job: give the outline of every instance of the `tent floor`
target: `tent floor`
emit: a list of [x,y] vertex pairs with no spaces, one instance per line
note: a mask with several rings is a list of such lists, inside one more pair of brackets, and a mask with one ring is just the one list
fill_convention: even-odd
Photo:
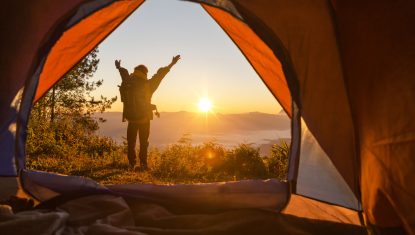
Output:
[[26,211],[14,214],[5,206],[0,207],[0,231],[4,234],[52,234],[57,231],[64,231],[64,234],[142,234],[160,235],[187,234],[195,235],[214,234],[232,235],[255,234],[334,234],[339,235],[366,234],[365,228],[354,225],[306,218],[283,214],[272,211],[259,209],[239,209],[210,213],[175,213],[160,205],[130,198],[126,199],[113,195],[103,194],[82,197],[67,201],[55,208],[46,210],[41,209]]

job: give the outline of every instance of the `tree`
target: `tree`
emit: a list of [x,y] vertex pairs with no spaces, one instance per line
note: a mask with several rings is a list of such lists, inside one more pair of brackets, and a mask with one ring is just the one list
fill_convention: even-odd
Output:
[[[96,100],[91,93],[103,84],[103,80],[94,81],[91,79],[98,68],[99,60],[97,56],[98,50],[97,48],[92,51],[71,70],[49,91],[34,105],[28,128],[28,146],[31,146],[41,153],[46,150],[38,147],[50,141],[48,149],[54,152],[61,148],[53,145],[60,144],[69,144],[68,141],[79,141],[89,138],[85,137],[92,134],[98,129],[98,121],[106,121],[104,120],[96,120],[91,115],[96,112],[102,112],[109,108],[116,101],[117,97],[108,98],[101,95],[100,99]],[[53,135],[46,135],[46,134],[52,131]],[[86,144],[79,143],[80,147]],[[33,149],[28,148],[28,153]],[[44,136],[39,139],[35,139],[41,136]],[[48,138],[45,140],[45,134]],[[46,132],[41,134],[38,132]]]
[[117,97],[114,97],[110,99],[101,95],[100,100],[95,100],[91,93],[103,84],[103,80],[92,81],[90,80],[98,68],[99,60],[97,57],[98,49],[96,48],[81,61],[71,70],[48,92],[36,104],[33,109],[34,113],[43,119],[48,118],[52,124],[58,116],[59,117],[66,115],[82,117],[80,121],[90,122],[91,114],[99,111],[102,112],[111,107],[112,104],[116,101]]

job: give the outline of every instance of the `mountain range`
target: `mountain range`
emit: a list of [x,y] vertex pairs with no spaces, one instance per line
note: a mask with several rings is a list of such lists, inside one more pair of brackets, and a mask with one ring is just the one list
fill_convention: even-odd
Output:
[[[248,143],[260,148],[261,154],[268,154],[271,145],[277,143],[282,140],[289,142],[290,136],[290,119],[284,113],[276,114],[270,114],[257,112],[253,112],[237,114],[229,114],[197,113],[182,111],[180,112],[160,112],[160,118],[155,117],[151,123],[150,138],[150,145],[154,147],[162,147],[176,142],[184,135],[189,135],[193,143],[197,144],[206,141],[213,140],[227,147],[231,147],[241,143]],[[110,137],[121,144],[126,135],[127,122],[121,122],[122,116],[122,112],[105,112],[103,113],[95,114],[95,117],[107,120],[100,124],[99,134]]]

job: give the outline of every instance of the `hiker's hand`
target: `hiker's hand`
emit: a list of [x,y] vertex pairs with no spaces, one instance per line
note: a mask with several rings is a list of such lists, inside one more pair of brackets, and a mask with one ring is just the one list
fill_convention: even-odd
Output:
[[171,63],[166,67],[169,69],[171,69],[173,65],[177,63],[177,62],[180,58],[180,55],[177,55],[173,57]]
[[176,64],[179,59],[180,59],[180,55],[177,55],[173,57],[172,60],[172,64]]
[[121,65],[121,60],[115,60],[115,65],[117,69],[119,69]]

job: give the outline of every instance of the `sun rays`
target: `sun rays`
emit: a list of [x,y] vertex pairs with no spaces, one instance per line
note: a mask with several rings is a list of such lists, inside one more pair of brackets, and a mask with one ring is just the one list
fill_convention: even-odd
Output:
[[198,104],[198,108],[200,112],[202,112],[206,113],[211,111],[212,109],[212,103],[209,99],[208,97],[203,97],[199,100]]

